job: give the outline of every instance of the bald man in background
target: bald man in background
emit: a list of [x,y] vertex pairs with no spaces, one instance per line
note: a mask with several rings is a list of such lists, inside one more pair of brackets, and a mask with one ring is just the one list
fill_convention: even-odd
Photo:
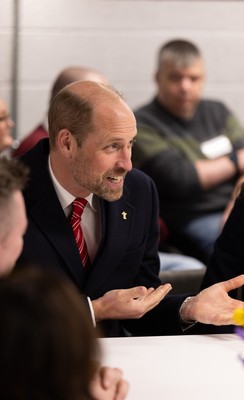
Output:
[[[67,85],[76,81],[82,80],[87,80],[94,81],[100,83],[108,83],[105,77],[99,72],[94,69],[87,67],[72,66],[66,68],[61,71],[55,80],[52,86],[50,97],[50,103],[57,93]],[[19,146],[14,150],[13,155],[15,157],[22,155],[33,147],[42,139],[48,137],[48,131],[47,120],[42,122],[20,142]]]

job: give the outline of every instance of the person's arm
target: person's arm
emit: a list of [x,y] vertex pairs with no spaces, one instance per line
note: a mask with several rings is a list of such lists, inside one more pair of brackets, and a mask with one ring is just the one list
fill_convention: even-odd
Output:
[[228,180],[232,178],[236,175],[236,168],[235,166],[228,156],[224,156],[217,159],[211,160],[199,160],[195,161],[194,165],[196,169],[200,184],[203,191],[207,191]]
[[194,163],[199,179],[200,185],[204,191],[208,190],[232,178],[237,174],[244,174],[244,149],[241,149],[236,152],[237,165],[232,161],[229,155],[225,156],[212,160],[198,160]]
[[[182,199],[210,189],[234,177],[237,172],[235,165],[228,155],[212,160],[199,158],[195,162],[185,158],[178,148],[173,149],[163,142],[163,140],[154,130],[148,131],[144,128],[138,130],[138,137],[135,146],[133,150],[135,159],[137,158],[137,153],[140,154],[144,161],[138,165],[143,171],[153,178],[159,192],[160,197],[166,197]],[[244,171],[244,149],[237,151],[239,172]],[[147,148],[148,146],[156,150],[153,154],[149,154]],[[148,135],[151,135],[149,140]]]
[[[230,179],[235,176],[244,174],[244,129],[237,119],[233,114],[223,103],[219,103],[219,105],[216,109],[216,121],[221,119],[223,122],[225,119],[225,126],[223,131],[223,135],[228,138],[232,146],[232,152],[224,155],[218,158],[210,160],[196,160],[195,165],[199,178],[203,190],[208,190]],[[218,147],[221,143],[214,145]]]
[[186,159],[179,150],[168,145],[166,138],[162,138],[156,131],[145,126],[143,128],[139,126],[138,129],[138,133],[132,153],[132,160],[135,167],[140,169],[152,178],[156,185],[160,197],[181,198],[183,199],[198,193],[202,191],[196,169],[192,161]]

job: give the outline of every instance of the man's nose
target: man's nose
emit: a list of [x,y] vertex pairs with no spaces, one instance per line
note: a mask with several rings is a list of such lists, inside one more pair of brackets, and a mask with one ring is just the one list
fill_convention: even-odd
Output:
[[192,83],[190,79],[188,78],[183,78],[181,81],[181,89],[185,91],[187,91],[191,89]]
[[132,169],[131,152],[131,148],[127,149],[123,149],[123,150],[120,155],[120,157],[117,163],[117,165],[119,168],[123,168],[126,171],[130,171]]
[[9,117],[8,116],[7,123],[10,128],[13,128],[15,124],[13,120]]

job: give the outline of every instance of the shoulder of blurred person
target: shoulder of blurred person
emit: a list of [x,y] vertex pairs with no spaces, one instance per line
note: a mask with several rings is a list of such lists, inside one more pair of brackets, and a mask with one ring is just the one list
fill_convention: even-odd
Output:
[[18,147],[13,151],[12,156],[15,157],[21,156],[33,147],[42,139],[48,137],[48,132],[46,127],[44,124],[40,124],[21,141],[20,142]]

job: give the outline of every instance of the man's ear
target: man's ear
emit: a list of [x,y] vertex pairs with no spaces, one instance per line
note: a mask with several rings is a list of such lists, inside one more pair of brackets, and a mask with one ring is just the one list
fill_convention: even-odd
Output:
[[57,140],[57,144],[61,152],[66,158],[70,158],[71,154],[72,154],[74,149],[76,145],[76,143],[75,139],[71,133],[68,129],[63,129],[59,131]]
[[157,70],[154,75],[154,80],[157,85],[159,81],[159,71]]

